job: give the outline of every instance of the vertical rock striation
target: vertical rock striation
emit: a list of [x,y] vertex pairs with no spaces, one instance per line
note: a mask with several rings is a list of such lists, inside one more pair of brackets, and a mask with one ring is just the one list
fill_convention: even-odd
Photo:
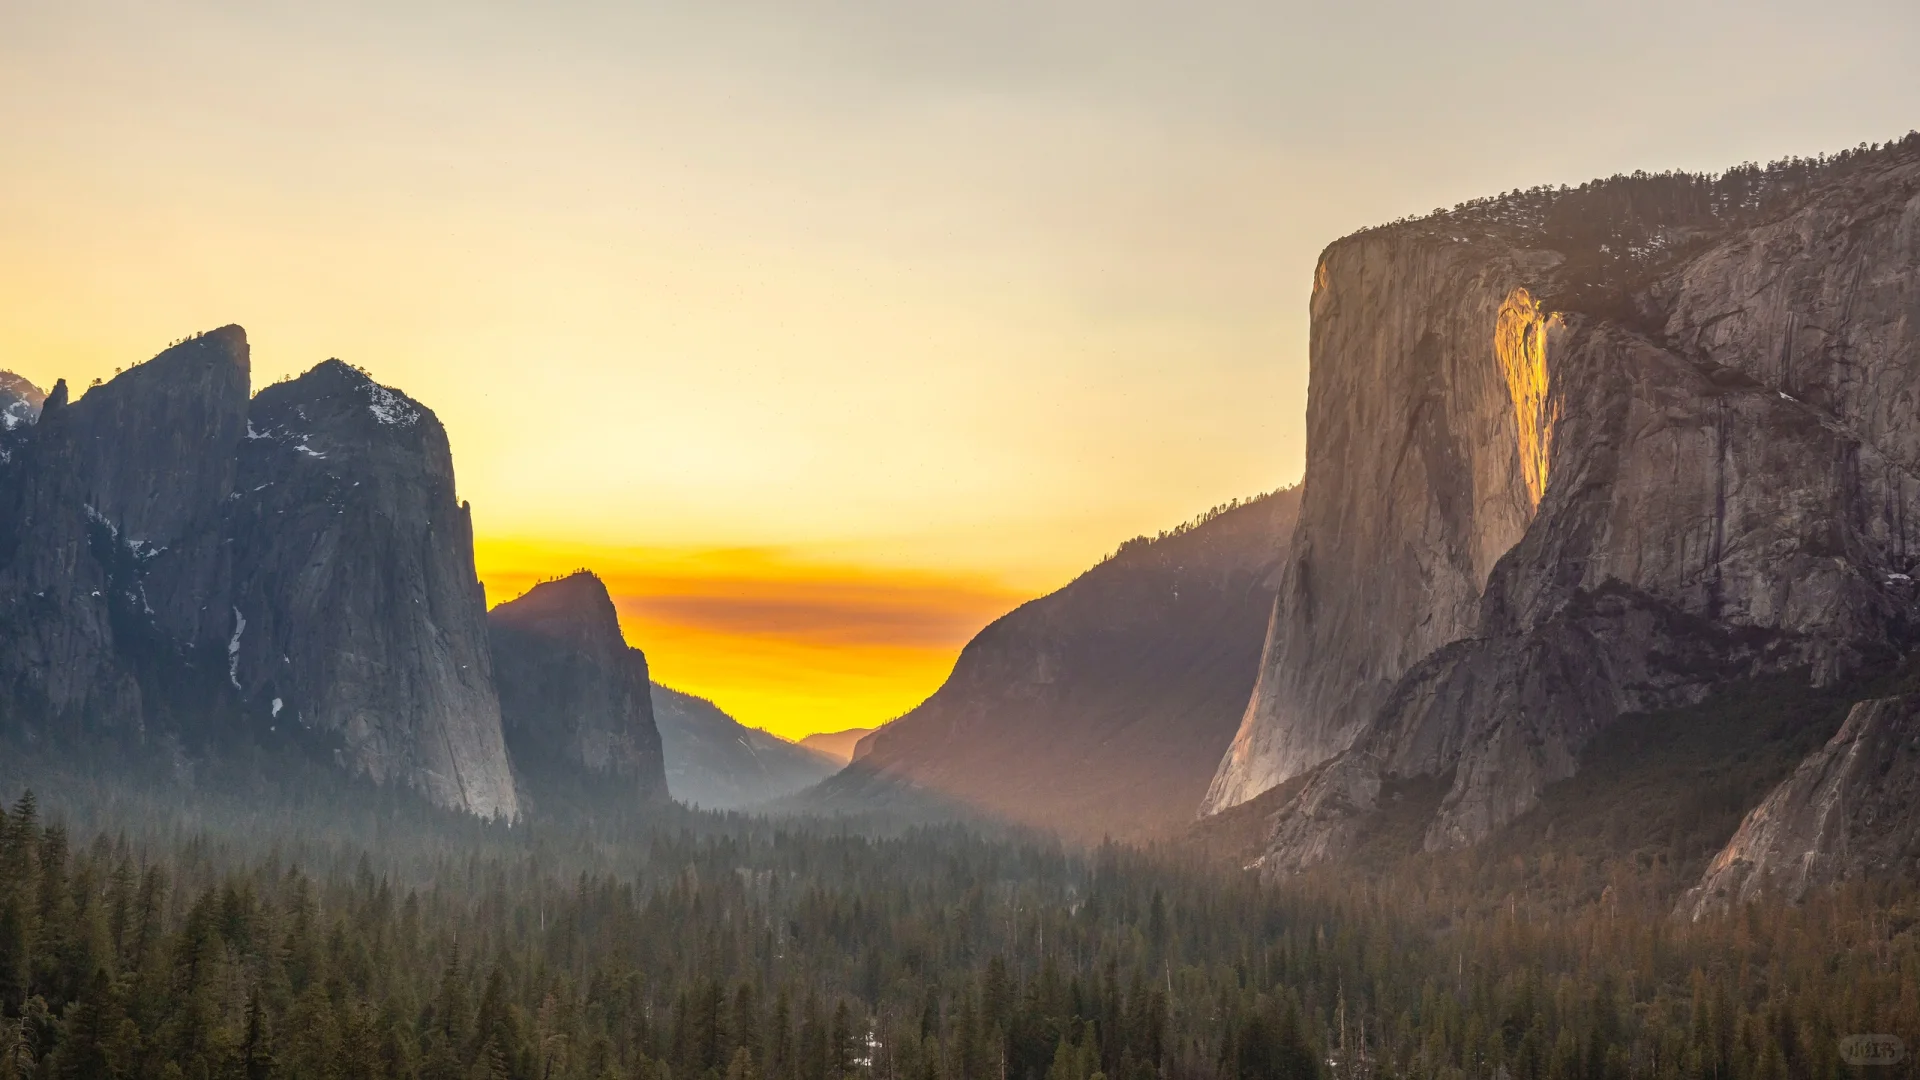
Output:
[[1905,646],[1914,631],[1919,530],[1907,514],[1920,492],[1920,364],[1920,138],[1902,144],[1780,174],[1674,179],[1637,204],[1617,194],[1658,177],[1521,195],[1342,239],[1324,254],[1314,290],[1306,491],[1259,685],[1203,809],[1217,812],[1298,777],[1274,815],[1268,866],[1287,870],[1334,853],[1369,812],[1383,779],[1450,776],[1450,789],[1424,838],[1429,849],[1475,843],[1533,805],[1544,785],[1571,775],[1590,736],[1618,715],[1695,701],[1730,679],[1796,669],[1825,684]]

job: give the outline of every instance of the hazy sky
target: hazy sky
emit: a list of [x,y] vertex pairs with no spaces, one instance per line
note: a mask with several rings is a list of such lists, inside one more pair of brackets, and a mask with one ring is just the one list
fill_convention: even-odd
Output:
[[603,570],[660,680],[712,697],[745,720],[786,734],[881,722],[931,691],[971,632],[1022,599],[1059,585],[1128,536],[1167,527],[1217,502],[1292,482],[1302,471],[1306,293],[1317,250],[1353,228],[1504,189],[1637,169],[1705,168],[1883,140],[1920,125],[1920,4],[1897,2],[1436,3],[852,2],[167,4],[0,0],[0,367],[82,385],[193,331],[240,321],[253,340],[256,386],[338,355],[422,400],[448,425],[492,597],[505,600],[537,577],[583,565]]

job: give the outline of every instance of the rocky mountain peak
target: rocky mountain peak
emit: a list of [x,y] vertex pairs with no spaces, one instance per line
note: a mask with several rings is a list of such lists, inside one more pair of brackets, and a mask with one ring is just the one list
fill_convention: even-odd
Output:
[[523,596],[495,607],[487,617],[506,740],[517,766],[536,788],[558,793],[584,780],[611,782],[645,800],[668,797],[661,737],[656,722],[645,654],[626,645],[611,596],[598,576],[586,570],[536,585]]
[[580,569],[565,577],[539,583],[522,596],[495,607],[489,615],[491,624],[538,635],[547,639],[567,641],[580,648],[602,651],[625,646],[616,608],[604,582],[590,570]]
[[0,487],[0,604],[10,624],[0,638],[0,708],[22,721],[136,731],[165,720],[174,709],[204,715],[210,702],[203,695],[181,693],[188,652],[214,648],[219,599],[225,591],[229,556],[220,527],[236,471],[235,450],[245,433],[250,370],[245,335],[236,327],[186,339],[69,402],[63,379],[44,400],[37,423],[14,431],[5,481]]
[[[452,473],[451,458],[443,428],[431,411],[403,393],[374,381],[367,373],[336,359],[329,359],[292,380],[265,388],[254,400],[248,439],[276,441],[310,457],[335,451],[350,455],[374,452],[383,447],[426,455],[423,464],[435,472]],[[325,450],[309,440],[324,431]]]
[[91,388],[63,414],[65,452],[70,455],[85,504],[127,534],[162,545],[204,526],[233,486],[234,449],[244,436],[250,387],[250,355],[244,331],[236,325],[189,338]]
[[0,370],[0,432],[9,432],[32,424],[39,416],[46,394],[24,377],[8,371]]
[[367,418],[385,427],[411,428],[423,419],[431,419],[431,413],[423,405],[397,390],[378,383],[366,371],[334,358],[323,362],[301,377],[314,400],[338,401],[345,411],[363,410]]

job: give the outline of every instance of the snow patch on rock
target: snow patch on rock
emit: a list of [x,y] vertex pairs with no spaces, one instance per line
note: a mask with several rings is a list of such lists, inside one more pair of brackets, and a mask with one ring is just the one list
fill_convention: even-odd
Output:
[[234,607],[235,628],[228,644],[229,668],[230,682],[236,690],[242,689],[238,676],[239,659],[242,637],[246,624],[244,617],[238,608]]
[[369,411],[381,424],[406,427],[414,425],[421,419],[421,413],[402,396],[379,384],[369,381],[366,386],[370,400]]

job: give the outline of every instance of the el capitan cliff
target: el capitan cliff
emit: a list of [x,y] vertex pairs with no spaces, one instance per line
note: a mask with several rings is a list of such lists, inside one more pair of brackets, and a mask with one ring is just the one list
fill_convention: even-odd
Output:
[[1585,744],[1618,716],[1696,702],[1735,681],[1780,672],[1828,686],[1895,657],[1913,642],[1920,529],[1909,513],[1920,493],[1920,356],[1920,137],[1896,146],[1718,177],[1622,177],[1569,191],[1536,189],[1357,234],[1327,248],[1314,278],[1306,488],[1258,686],[1203,808],[1216,813],[1288,784],[1270,819],[1266,867],[1294,870],[1338,853],[1377,806],[1382,784],[1421,776],[1444,781],[1447,793],[1423,832],[1429,850],[1476,843],[1528,810],[1547,786],[1572,774]]

